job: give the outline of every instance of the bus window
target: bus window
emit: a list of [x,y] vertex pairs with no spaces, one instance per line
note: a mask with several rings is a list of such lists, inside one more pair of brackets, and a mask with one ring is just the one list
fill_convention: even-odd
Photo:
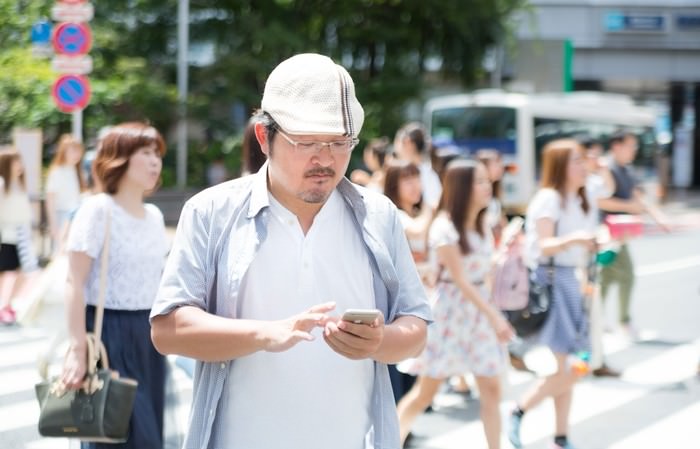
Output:
[[456,145],[469,154],[483,148],[490,148],[498,150],[503,154],[515,155],[516,145],[516,114],[514,108],[500,107],[455,107],[435,110],[432,115],[431,126],[431,135],[436,146]]
[[535,156],[535,179],[539,179],[542,157],[542,151],[545,145],[553,140],[569,138],[577,138],[583,136],[587,136],[598,139],[601,134],[613,132],[615,127],[611,125],[588,123],[581,121],[563,119],[540,117],[533,118],[535,145],[534,144]]
[[549,142],[557,139],[587,137],[597,140],[608,150],[607,143],[611,134],[623,129],[631,132],[638,137],[639,149],[634,164],[635,168],[647,177],[654,171],[657,152],[657,145],[652,128],[630,127],[622,127],[607,123],[600,123],[563,119],[537,117],[533,119],[535,140],[535,163],[536,179],[539,179],[542,149]]

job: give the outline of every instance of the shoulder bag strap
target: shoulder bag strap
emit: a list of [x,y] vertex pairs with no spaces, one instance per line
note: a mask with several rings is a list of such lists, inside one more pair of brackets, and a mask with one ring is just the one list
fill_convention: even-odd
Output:
[[106,291],[107,274],[111,235],[110,236],[111,224],[111,207],[107,206],[105,212],[105,234],[101,256],[100,279],[98,295],[93,332],[97,341],[101,341],[101,336],[103,320],[105,295]]
[[[553,296],[551,289],[553,288],[555,267],[554,260],[555,256],[553,254],[549,259],[547,267],[547,288],[549,289],[550,297]],[[553,224],[555,225],[554,232],[554,237],[556,237],[558,233],[558,220]]]

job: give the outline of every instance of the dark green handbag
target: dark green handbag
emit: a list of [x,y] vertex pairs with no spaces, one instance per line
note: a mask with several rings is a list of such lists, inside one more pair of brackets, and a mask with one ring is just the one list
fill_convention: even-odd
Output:
[[[88,356],[91,361],[91,352],[97,352],[102,365],[99,371],[95,362],[88,365],[88,372],[82,387],[77,390],[66,390],[58,378],[41,382],[34,387],[40,406],[40,414],[38,427],[40,435],[48,437],[69,437],[91,442],[116,443],[124,442],[128,439],[129,423],[132,414],[137,385],[136,380],[120,378],[117,372],[109,369],[105,351],[101,341],[95,342],[95,335],[88,334]],[[98,351],[96,345],[102,347]]]
[[83,441],[109,443],[121,443],[127,441],[137,387],[137,382],[132,379],[120,378],[118,372],[109,369],[109,363],[106,350],[101,338],[101,333],[104,310],[104,298],[106,283],[106,274],[109,250],[111,213],[106,212],[106,231],[102,249],[100,281],[95,320],[94,333],[86,333],[87,363],[87,373],[81,388],[77,390],[67,390],[59,378],[43,381],[35,385],[36,395],[40,405],[40,414],[38,428],[40,435],[48,437],[62,437],[77,438]]

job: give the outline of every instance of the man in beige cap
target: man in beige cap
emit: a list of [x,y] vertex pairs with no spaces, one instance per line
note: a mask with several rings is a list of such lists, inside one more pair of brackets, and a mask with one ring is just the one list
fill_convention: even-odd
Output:
[[[268,160],[258,173],[207,189],[189,200],[184,208],[152,314],[152,339],[161,353],[186,355],[199,361],[195,372],[193,406],[184,448],[270,449],[277,448],[398,449],[399,429],[386,365],[418,354],[423,348],[430,311],[396,212],[389,199],[350,183],[344,176],[365,115],[355,95],[353,81],[345,69],[325,56],[301,53],[283,62],[269,75],[256,121],[255,133]],[[347,309],[378,309],[378,313],[365,324],[340,318]]]

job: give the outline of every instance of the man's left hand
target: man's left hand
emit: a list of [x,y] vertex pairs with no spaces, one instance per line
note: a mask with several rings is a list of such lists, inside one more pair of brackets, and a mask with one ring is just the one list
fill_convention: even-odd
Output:
[[344,321],[339,318],[330,318],[325,327],[324,332],[324,339],[327,343],[334,351],[343,356],[353,360],[357,360],[369,358],[379,350],[384,338],[384,318],[381,314],[371,325],[361,324]]

